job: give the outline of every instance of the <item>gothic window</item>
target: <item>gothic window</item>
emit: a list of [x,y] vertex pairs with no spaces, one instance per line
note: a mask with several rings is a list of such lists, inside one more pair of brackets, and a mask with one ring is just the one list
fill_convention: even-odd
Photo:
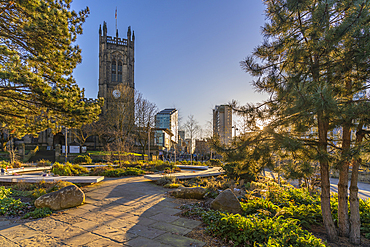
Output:
[[122,82],[122,63],[120,60],[118,63],[118,80],[116,81],[121,82]]
[[116,62],[114,59],[112,62],[112,82],[116,81]]

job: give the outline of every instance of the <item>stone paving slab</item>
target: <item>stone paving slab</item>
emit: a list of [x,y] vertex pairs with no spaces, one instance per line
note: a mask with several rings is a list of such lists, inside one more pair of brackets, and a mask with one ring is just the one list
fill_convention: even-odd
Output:
[[128,246],[135,247],[169,247],[174,245],[167,245],[154,240],[149,239],[142,237],[138,237],[134,239],[129,241],[126,243]]
[[85,187],[87,203],[76,208],[61,211],[47,218],[35,220],[16,225],[4,217],[0,217],[0,246],[88,246],[127,246],[136,247],[140,246],[159,247],[203,246],[205,243],[182,236],[199,225],[200,222],[179,217],[174,215],[182,211],[176,208],[178,204],[173,203],[174,199],[165,197],[165,192],[169,190],[150,183],[142,177],[127,177],[129,178],[109,179],[103,183]]
[[83,245],[85,247],[117,247],[128,246],[121,243],[116,242],[106,238],[99,238],[99,239],[88,243]]
[[151,227],[166,231],[167,232],[175,233],[179,234],[184,235],[190,232],[192,230],[190,229],[178,226],[164,222],[157,222],[153,224],[152,223]]
[[184,218],[179,218],[179,219],[171,223],[174,225],[191,229],[193,229],[197,227],[203,223],[200,221]]
[[162,243],[168,244],[172,246],[183,247],[200,247],[205,245],[205,243],[200,241],[182,236],[175,234],[170,233],[166,233],[154,239]]
[[147,238],[152,239],[165,233],[167,232],[156,228],[140,225],[134,225],[130,230],[129,228],[128,233],[133,233],[133,234]]
[[68,246],[73,246],[71,247],[84,245],[96,240],[101,239],[101,237],[95,234],[93,234],[89,232],[83,232],[83,233],[76,235],[70,238],[64,239],[62,242]]
[[180,218],[177,216],[173,216],[166,213],[161,213],[157,214],[149,218],[154,220],[167,222],[169,223],[174,221]]
[[11,241],[2,236],[0,236],[0,246],[14,247],[18,247],[19,245],[14,243],[14,242]]

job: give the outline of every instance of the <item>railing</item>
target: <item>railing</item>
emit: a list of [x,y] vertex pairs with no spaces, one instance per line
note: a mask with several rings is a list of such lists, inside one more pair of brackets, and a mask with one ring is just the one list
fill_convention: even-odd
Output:
[[115,37],[113,39],[111,36],[107,36],[107,43],[111,44],[126,45],[127,45],[127,39],[123,39]]

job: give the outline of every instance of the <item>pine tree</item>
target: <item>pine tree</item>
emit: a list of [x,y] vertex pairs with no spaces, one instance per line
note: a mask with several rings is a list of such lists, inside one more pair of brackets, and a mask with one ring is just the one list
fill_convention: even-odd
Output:
[[[275,151],[275,155],[291,156],[305,160],[318,161],[320,165],[321,181],[321,205],[324,225],[331,241],[337,239],[337,231],[331,214],[330,199],[329,165],[336,165],[340,170],[338,218],[339,233],[344,236],[350,235],[351,241],[358,244],[360,240],[357,191],[357,173],[358,165],[354,165],[352,170],[351,197],[354,201],[351,205],[351,212],[357,212],[349,225],[347,195],[348,168],[351,161],[358,158],[359,151],[363,145],[362,141],[353,139],[351,133],[369,124],[370,114],[363,109],[369,109],[370,103],[367,97],[357,97],[369,87],[367,81],[370,76],[368,66],[370,50],[370,9],[369,2],[364,0],[355,1],[343,0],[339,1],[297,0],[265,0],[267,21],[263,28],[264,42],[254,50],[253,54],[245,59],[241,64],[246,71],[259,79],[252,84],[259,91],[270,94],[269,100],[257,105],[249,105],[236,109],[248,117],[251,128],[256,130],[257,120],[269,120],[265,133],[274,140],[264,137],[271,145],[279,145],[279,151]],[[339,138],[331,134],[340,129]]]
[[55,1],[45,0],[16,0],[12,1],[1,1],[0,7],[0,121],[13,134],[18,137],[28,134],[35,134],[49,127],[55,128],[62,125],[72,127],[96,120],[101,106],[97,103],[88,103],[84,101],[84,93],[77,85],[72,75],[73,70],[81,60],[81,51],[78,46],[71,45],[82,32],[82,25],[89,12],[88,7],[78,13],[70,9],[70,0]]

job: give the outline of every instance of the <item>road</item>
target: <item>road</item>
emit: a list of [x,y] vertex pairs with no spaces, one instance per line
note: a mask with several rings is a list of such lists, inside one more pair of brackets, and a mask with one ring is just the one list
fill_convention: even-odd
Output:
[[[362,183],[359,182],[358,185],[359,190],[358,195],[359,193],[359,198],[365,200],[370,198],[370,184]],[[337,188],[338,181],[339,180],[335,178],[331,178],[330,180],[331,186],[330,184],[331,190],[331,192],[333,192],[337,193],[338,191],[338,186]],[[348,186],[349,187],[350,185],[350,180]]]

